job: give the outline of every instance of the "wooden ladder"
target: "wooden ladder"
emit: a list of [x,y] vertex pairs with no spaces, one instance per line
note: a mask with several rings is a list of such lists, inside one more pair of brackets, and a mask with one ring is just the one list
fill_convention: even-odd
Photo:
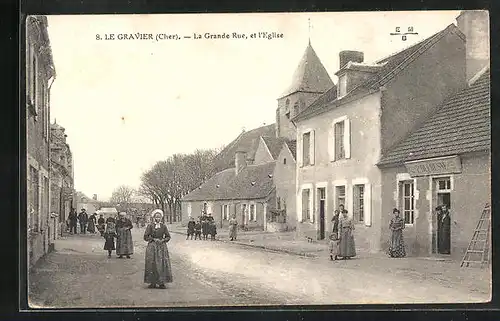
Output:
[[470,263],[480,263],[481,268],[487,265],[490,261],[489,249],[490,239],[490,217],[491,209],[489,203],[487,203],[482,213],[475,230],[466,252],[461,263],[461,267],[465,266],[468,267]]

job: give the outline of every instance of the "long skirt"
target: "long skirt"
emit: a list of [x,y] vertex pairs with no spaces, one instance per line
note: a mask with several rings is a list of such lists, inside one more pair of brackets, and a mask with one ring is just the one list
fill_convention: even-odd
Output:
[[145,259],[145,265],[144,282],[151,284],[160,284],[169,283],[173,282],[172,270],[171,265],[167,244],[162,242],[153,242],[148,243],[146,250]]
[[352,257],[356,256],[354,237],[353,238],[352,232],[350,228],[343,228],[341,232],[340,239],[339,249],[339,253],[338,255],[344,258],[345,257]]
[[106,235],[105,238],[104,250],[115,250],[115,245],[114,238],[115,237]]
[[231,225],[229,232],[230,232],[229,234],[229,238],[234,239],[236,239],[237,235],[237,226],[235,225]]
[[95,233],[95,225],[93,221],[92,220],[88,222],[87,230],[92,233]]
[[394,230],[392,232],[388,254],[392,257],[398,258],[406,256],[403,235],[402,230]]
[[131,232],[129,229],[121,228],[123,229],[118,229],[117,233],[116,252],[117,255],[129,255],[133,254],[133,244]]

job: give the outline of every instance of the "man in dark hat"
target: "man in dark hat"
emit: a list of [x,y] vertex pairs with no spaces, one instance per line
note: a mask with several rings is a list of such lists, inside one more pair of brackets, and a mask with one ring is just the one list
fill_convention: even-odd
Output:
[[80,229],[82,234],[86,234],[86,227],[88,220],[88,214],[86,213],[86,209],[83,208],[79,214],[78,217],[78,219],[80,223]]

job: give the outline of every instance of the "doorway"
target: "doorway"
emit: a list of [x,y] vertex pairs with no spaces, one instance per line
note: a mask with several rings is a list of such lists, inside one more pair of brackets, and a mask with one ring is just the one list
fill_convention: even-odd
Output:
[[319,213],[319,239],[321,240],[325,239],[325,217],[326,197],[326,189],[324,188],[318,188],[318,199],[319,205],[318,203]]
[[448,255],[451,253],[451,227],[450,220],[443,219],[436,209],[439,206],[445,205],[449,210],[451,207],[451,177],[442,177],[433,179],[434,190],[435,192],[433,199],[435,205],[433,219],[434,225],[433,230],[436,237],[434,243],[433,253]]

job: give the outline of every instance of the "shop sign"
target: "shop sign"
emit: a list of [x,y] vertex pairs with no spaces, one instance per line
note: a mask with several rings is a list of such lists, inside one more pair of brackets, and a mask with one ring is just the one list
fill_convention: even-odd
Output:
[[421,160],[406,162],[405,165],[406,168],[411,177],[425,176],[446,174],[461,173],[462,170],[461,165],[461,161],[458,155],[457,156],[445,157]]

